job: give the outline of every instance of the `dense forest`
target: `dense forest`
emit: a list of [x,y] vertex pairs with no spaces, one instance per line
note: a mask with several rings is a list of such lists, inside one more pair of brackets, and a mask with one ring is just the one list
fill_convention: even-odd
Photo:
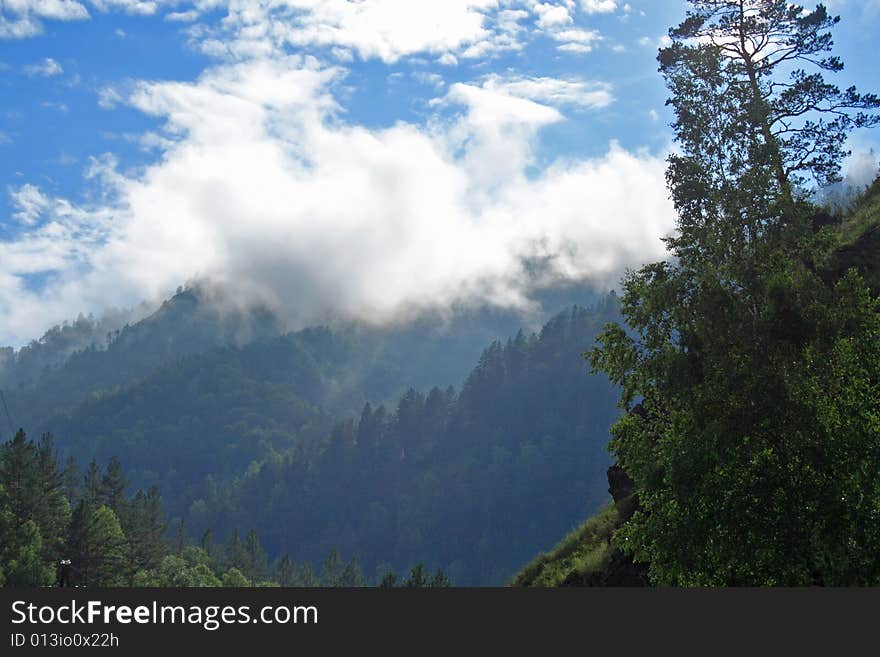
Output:
[[159,493],[155,487],[127,496],[128,482],[119,460],[112,458],[104,471],[92,460],[82,474],[72,458],[63,470],[59,466],[51,434],[44,434],[39,441],[30,441],[20,429],[13,439],[0,446],[0,586],[30,586],[245,587],[249,586],[356,587],[375,585],[386,587],[445,587],[451,584],[443,570],[429,572],[421,562],[412,567],[405,578],[388,569],[373,582],[366,578],[355,560],[343,561],[336,549],[331,549],[318,570],[308,560],[298,564],[285,554],[271,565],[256,533],[252,529],[243,538],[235,530],[224,544],[214,545],[210,529],[204,533],[197,545],[190,541],[182,524],[170,536]]
[[[205,348],[229,334],[229,323],[219,328],[197,290],[182,290],[146,320],[124,328],[104,346],[81,349],[56,367],[46,368],[35,384],[18,386],[7,395],[14,416],[56,436],[60,451],[82,462],[119,460],[136,487],[161,489],[164,507],[173,526],[184,524],[193,542],[208,531],[220,543],[255,530],[272,561],[286,554],[298,561],[318,563],[334,548],[357,558],[370,582],[390,571],[406,572],[419,561],[443,568],[457,584],[483,584],[504,582],[521,563],[605,499],[603,473],[609,462],[604,443],[615,414],[613,390],[605,377],[590,377],[579,356],[607,322],[618,318],[618,300],[612,295],[590,308],[573,307],[555,316],[537,334],[520,333],[486,347],[467,376],[462,365],[476,339],[508,327],[512,319],[487,313],[458,320],[469,326],[451,333],[426,324],[387,331],[322,327]],[[402,382],[432,380],[446,385],[398,390]],[[270,334],[272,322],[264,316],[259,324]],[[130,369],[112,370],[116,361],[130,364]],[[46,352],[50,340],[29,350]],[[155,353],[157,344],[167,345],[165,355]]]

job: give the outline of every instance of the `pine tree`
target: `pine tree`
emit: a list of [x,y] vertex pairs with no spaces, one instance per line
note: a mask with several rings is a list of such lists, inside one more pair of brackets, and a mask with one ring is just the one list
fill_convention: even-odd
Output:
[[310,562],[306,561],[300,566],[298,576],[298,583],[300,587],[307,588],[315,588],[321,585],[321,583],[315,574],[314,570]]
[[880,409],[880,307],[855,271],[836,281],[822,275],[823,257],[833,243],[833,231],[812,231],[812,208],[803,185],[837,180],[845,138],[851,129],[877,124],[878,97],[827,85],[821,74],[841,70],[841,60],[827,54],[832,44],[829,29],[838,22],[820,4],[812,13],[784,0],[693,0],[686,21],[669,33],[673,44],[660,52],[659,62],[670,89],[679,152],[670,157],[667,178],[678,215],[677,234],[667,240],[672,259],[626,275],[621,306],[630,331],[614,325],[607,327],[589,358],[621,388],[621,407],[629,412],[613,427],[611,449],[635,482],[641,509],[614,537],[615,544],[649,566],[653,582],[666,585],[864,584],[880,582],[880,531],[872,514],[880,502],[880,455],[876,450]]
[[336,587],[340,586],[340,579],[342,568],[342,561],[335,547],[328,554],[324,562],[321,581],[324,587]]
[[74,457],[70,455],[66,463],[64,471],[64,493],[72,507],[79,501],[81,493],[81,483],[82,479],[78,467],[77,463]]
[[[51,435],[44,435],[38,444],[28,441],[24,432],[20,429],[13,439],[0,447],[0,484],[3,488],[5,513],[9,519],[4,535],[0,535],[0,545],[5,545],[9,559],[14,559],[18,565],[14,567],[9,563],[0,565],[7,573],[7,580],[23,584],[25,575],[9,575],[14,572],[26,573],[38,578],[30,585],[40,585],[53,576],[55,565],[60,557],[70,513],[68,504],[63,494],[62,476],[58,468]],[[31,556],[38,545],[38,565]],[[25,568],[22,564],[30,564]]]
[[100,468],[94,458],[89,464],[83,477],[82,492],[82,499],[93,505],[100,505],[103,501],[102,476]]
[[108,463],[101,481],[101,501],[108,506],[119,516],[123,514],[126,501],[125,490],[128,486],[128,482],[124,475],[121,464],[117,457],[113,456]]
[[395,588],[397,584],[397,576],[395,572],[389,571],[383,575],[379,583],[379,588]]
[[157,487],[151,487],[146,494],[139,490],[131,500],[123,506],[122,527],[126,537],[124,567],[127,583],[131,586],[137,573],[143,570],[149,570],[157,568],[168,550],[165,539],[166,523],[162,510],[159,493]]
[[337,586],[351,588],[361,588],[367,586],[366,579],[358,564],[356,559],[351,559],[346,565],[340,574]]
[[71,568],[75,584],[83,586],[121,586],[125,581],[123,568],[125,561],[126,538],[116,515],[106,504],[96,507],[84,498],[78,504],[73,513],[67,547],[67,553],[72,563]]
[[434,588],[445,588],[451,586],[451,582],[449,578],[446,574],[442,569],[438,569],[435,573],[430,582],[430,586]]
[[248,558],[240,536],[239,529],[235,529],[227,540],[224,546],[224,563],[227,568],[234,568],[242,572],[247,569]]
[[265,580],[268,574],[267,556],[260,543],[258,536],[254,530],[250,530],[245,538],[244,551],[244,567],[242,571],[252,581],[257,582]]
[[419,563],[414,567],[411,570],[407,579],[404,583],[404,586],[408,588],[426,588],[429,584],[429,577],[426,569],[423,563]]
[[295,564],[288,554],[285,554],[278,563],[276,569],[275,577],[281,587],[294,587],[298,585],[299,581]]

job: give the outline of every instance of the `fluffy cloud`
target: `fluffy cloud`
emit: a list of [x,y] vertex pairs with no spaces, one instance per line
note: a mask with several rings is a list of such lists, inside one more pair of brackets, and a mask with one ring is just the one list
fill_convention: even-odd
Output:
[[37,186],[30,184],[24,184],[18,188],[9,190],[10,199],[15,209],[14,218],[23,223],[30,225],[34,224],[43,212],[49,207],[50,203],[49,199],[40,190]]
[[611,104],[614,99],[611,85],[605,82],[587,81],[572,78],[564,79],[545,77],[503,76],[492,74],[487,76],[484,86],[515,97],[526,98],[553,106],[574,105],[589,108],[603,108]]
[[[351,50],[364,59],[377,58],[389,63],[415,53],[436,53],[457,52],[482,44],[487,48],[506,34],[503,12],[497,12],[498,0],[366,0],[359,2],[344,0],[281,0],[271,3],[263,3],[250,0],[229,0],[227,15],[220,27],[197,34],[196,41],[212,54],[226,54],[243,57],[277,52],[285,46],[310,47],[339,47]],[[490,14],[499,25],[496,30],[489,28]]]
[[52,77],[63,73],[63,69],[58,62],[51,58],[46,58],[38,63],[31,65],[25,67],[25,71],[28,75],[35,76]]
[[[535,0],[361,0],[278,0],[269,4],[253,0],[225,0],[217,3],[206,1],[203,6],[206,11],[222,6],[227,15],[216,24],[197,23],[190,28],[192,43],[209,55],[235,59],[282,54],[290,49],[326,49],[342,55],[339,60],[348,60],[354,55],[362,59],[379,59],[389,64],[412,55],[434,54],[446,64],[455,64],[461,59],[487,58],[500,53],[520,50],[537,34],[545,34],[561,42],[560,50],[578,53],[590,52],[601,35],[594,30],[574,25],[578,11],[586,15],[616,10],[616,4],[607,0],[577,3],[573,0],[546,2]],[[167,14],[167,20],[195,21],[202,12],[197,8]]]
[[138,15],[152,15],[156,13],[159,3],[153,0],[90,0],[91,4],[98,10],[103,12],[118,11],[129,14]]
[[[434,106],[436,114],[424,127],[403,122],[382,130],[347,123],[332,92],[345,72],[302,57],[247,62],[214,68],[194,82],[143,82],[119,96],[122,101],[165,122],[160,158],[137,173],[121,172],[111,158],[95,161],[89,173],[104,199],[85,207],[47,196],[31,185],[12,190],[22,221],[31,221],[31,229],[0,245],[0,342],[19,341],[39,333],[47,322],[111,305],[123,306],[162,294],[194,276],[218,281],[240,293],[239,298],[266,301],[286,310],[293,323],[304,324],[334,316],[389,321],[422,310],[483,303],[526,308],[536,286],[580,279],[613,286],[623,268],[664,256],[659,237],[672,229],[672,212],[665,187],[663,158],[626,151],[613,143],[601,158],[558,161],[536,175],[533,170],[537,137],[543,127],[565,119],[560,110],[548,104],[595,104],[588,83],[518,78],[484,80],[481,85],[454,84]],[[37,289],[27,284],[34,273],[44,281]]]
[[89,14],[84,5],[74,0],[3,0],[0,4],[0,38],[23,38],[32,36],[42,33],[43,29],[42,19],[68,21],[88,19]]
[[590,14],[595,13],[608,13],[616,11],[617,7],[617,3],[616,0],[581,0],[581,5],[584,11]]

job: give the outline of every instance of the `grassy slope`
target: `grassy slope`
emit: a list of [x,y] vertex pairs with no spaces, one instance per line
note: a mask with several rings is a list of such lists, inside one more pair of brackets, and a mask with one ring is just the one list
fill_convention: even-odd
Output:
[[845,246],[853,244],[862,236],[872,229],[880,226],[880,178],[878,178],[868,189],[856,205],[851,216],[844,221],[841,230],[841,245]]
[[853,267],[860,271],[875,294],[880,293],[880,178],[878,178],[856,205],[852,213],[841,225],[840,246],[832,258],[832,270],[839,275]]
[[518,573],[511,583],[511,586],[558,587],[574,575],[579,575],[578,579],[587,579],[591,573],[598,573],[604,570],[608,563],[612,550],[610,543],[611,534],[618,525],[618,514],[614,504],[610,501],[598,513],[568,535],[551,551],[538,556]]

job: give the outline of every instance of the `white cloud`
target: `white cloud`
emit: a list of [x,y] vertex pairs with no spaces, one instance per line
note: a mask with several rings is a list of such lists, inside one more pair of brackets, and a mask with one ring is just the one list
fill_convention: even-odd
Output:
[[200,14],[199,10],[192,9],[187,11],[177,12],[171,12],[165,15],[164,20],[171,22],[182,22],[186,23],[195,21],[199,18]]
[[[26,186],[17,189],[17,207],[33,228],[0,244],[0,342],[20,342],[42,332],[46,325],[84,311],[98,311],[109,305],[124,306],[168,292],[194,275],[216,280],[240,292],[242,298],[266,300],[288,310],[293,321],[308,323],[332,316],[386,321],[425,309],[475,302],[525,308],[536,284],[559,280],[589,280],[613,286],[623,268],[664,256],[661,237],[673,228],[673,213],[666,193],[663,157],[628,152],[615,144],[601,157],[557,161],[538,174],[531,172],[539,130],[564,118],[548,101],[565,105],[590,89],[525,79],[481,85],[453,84],[426,127],[401,122],[383,130],[347,123],[330,91],[344,73],[303,57],[222,66],[209,71],[195,82],[141,82],[118,98],[165,123],[156,163],[133,173],[120,172],[111,158],[96,160],[88,174],[100,190],[99,200],[83,208]],[[38,290],[27,288],[27,275],[48,272],[47,282]],[[525,262],[544,262],[541,281],[536,282]]]
[[574,78],[564,79],[545,77],[503,76],[492,74],[486,78],[484,86],[490,89],[497,90],[516,97],[525,98],[554,106],[575,105],[590,108],[602,108],[611,104],[614,99],[611,85],[604,82],[579,80]]
[[0,38],[24,38],[34,36],[42,33],[43,29],[42,19],[47,19],[63,21],[70,21],[87,19],[90,15],[84,5],[74,0],[4,0],[0,5]]
[[557,41],[564,42],[556,48],[563,51],[581,53],[587,53],[592,51],[595,44],[603,39],[602,35],[596,30],[589,30],[577,28],[558,30],[552,33],[552,37]]
[[[251,0],[228,0],[228,12],[218,33],[214,31],[212,39],[233,40],[234,44],[228,44],[227,54],[240,57],[255,53],[278,52],[285,44],[300,47],[341,47],[351,50],[363,59],[375,58],[393,63],[402,57],[419,53],[457,53],[485,42],[491,44],[498,39],[504,39],[510,24],[503,11],[497,11],[498,0],[362,0],[356,3],[345,0],[279,0],[270,4]],[[209,52],[215,53],[216,49],[211,40],[207,40]]]
[[571,15],[569,6],[539,2],[532,9],[537,14],[538,18],[536,22],[539,29],[552,29],[570,24],[574,21]]
[[146,16],[155,14],[158,8],[158,2],[151,0],[89,0],[92,5],[98,10],[102,12],[118,11],[129,14]]
[[17,188],[10,188],[9,193],[12,204],[15,209],[13,217],[24,224],[31,225],[35,223],[50,204],[49,198],[43,194],[37,186],[30,184],[25,184]]
[[617,8],[617,4],[616,0],[581,0],[580,4],[583,10],[588,14],[599,13],[607,13],[614,12]]
[[51,58],[46,58],[38,63],[26,66],[24,69],[27,74],[33,76],[37,76],[50,77],[59,75],[63,73],[63,69],[57,61]]

